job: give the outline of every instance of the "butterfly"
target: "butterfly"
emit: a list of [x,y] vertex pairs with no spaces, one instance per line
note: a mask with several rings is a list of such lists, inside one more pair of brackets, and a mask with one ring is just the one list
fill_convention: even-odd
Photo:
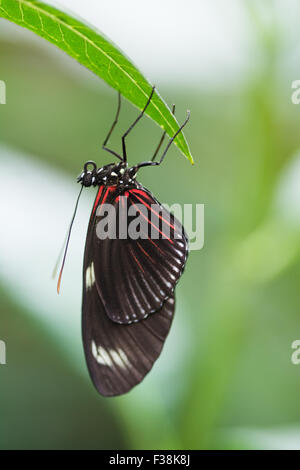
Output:
[[[175,306],[175,298],[174,289],[184,270],[188,254],[188,238],[181,223],[159,203],[152,193],[138,182],[136,177],[140,168],[148,166],[157,166],[161,164],[171,144],[189,120],[189,112],[185,121],[169,142],[159,161],[155,159],[165,137],[164,133],[151,160],[131,167],[127,164],[126,138],[144,114],[151,101],[155,89],[154,87],[143,109],[137,118],[122,137],[123,156],[107,147],[107,143],[118,120],[121,106],[121,98],[119,93],[117,113],[111,128],[103,144],[103,149],[119,159],[119,163],[112,163],[99,168],[94,161],[87,161],[77,181],[84,187],[98,187],[88,226],[83,265],[82,335],[85,357],[91,379],[99,393],[105,396],[116,396],[126,393],[143,380],[160,354],[172,323]],[[131,224],[135,229],[134,236],[130,236]],[[61,271],[58,284],[59,289],[61,278]],[[139,223],[135,224],[138,216]]]

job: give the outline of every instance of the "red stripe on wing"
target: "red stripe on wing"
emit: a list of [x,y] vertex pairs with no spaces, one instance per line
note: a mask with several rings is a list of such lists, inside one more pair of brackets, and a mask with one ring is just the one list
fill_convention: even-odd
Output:
[[145,191],[138,189],[131,189],[130,191],[131,193],[135,193],[139,194],[144,197],[150,201],[154,201],[153,200],[150,195],[145,192]]
[[[164,222],[170,226],[171,228],[175,230],[175,229],[174,225],[170,224],[166,219],[164,219],[162,215],[158,213],[148,204],[141,198],[135,194],[134,195],[138,200],[142,202],[143,206],[144,205],[156,215]],[[155,205],[157,205],[156,203]],[[132,194],[132,191],[131,192]]]
[[94,212],[98,204],[102,194],[104,186],[100,186],[96,197],[93,209],[92,214],[94,214]]
[[143,273],[144,273],[144,270],[141,264],[135,255],[131,246],[129,246],[129,247],[131,254],[133,257],[135,261]]
[[154,263],[155,263],[155,259],[154,261],[153,259],[144,249],[138,241],[137,244],[137,245],[144,254]]
[[148,239],[158,250],[162,255],[165,255],[165,252],[159,247],[157,243],[155,243],[152,239],[148,237]]
[[[116,190],[116,185],[112,186],[107,187],[102,199],[101,204],[101,205],[104,204],[107,199],[108,195]],[[103,192],[104,186],[100,186],[96,198],[93,209],[92,214],[93,215],[96,209],[99,204],[100,199]]]
[[150,223],[161,235],[171,243],[173,244],[173,241],[168,237],[158,228],[150,221],[148,217],[147,217],[143,214],[132,200],[131,201],[132,205],[133,205],[142,216],[142,217]]

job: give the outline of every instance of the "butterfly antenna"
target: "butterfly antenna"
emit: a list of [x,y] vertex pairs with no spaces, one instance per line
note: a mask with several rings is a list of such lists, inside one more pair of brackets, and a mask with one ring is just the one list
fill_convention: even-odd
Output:
[[53,278],[57,277],[56,276],[57,271],[60,259],[61,259],[63,251],[64,249],[64,253],[61,267],[58,279],[57,287],[57,291],[58,295],[60,292],[60,290],[62,275],[66,259],[67,252],[69,244],[72,229],[76,214],[79,202],[80,197],[83,189],[83,185],[82,185],[78,196],[77,199],[74,212],[72,218],[64,243],[61,250],[53,272]]

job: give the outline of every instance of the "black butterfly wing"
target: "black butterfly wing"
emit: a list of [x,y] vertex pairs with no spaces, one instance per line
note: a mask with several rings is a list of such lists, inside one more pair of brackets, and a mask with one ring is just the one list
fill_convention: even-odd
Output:
[[[85,355],[89,373],[96,388],[103,396],[113,396],[125,393],[139,383],[151,369],[154,363],[159,356],[171,325],[174,312],[174,295],[165,300],[161,308],[155,313],[144,320],[137,323],[127,324],[116,323],[109,319],[99,294],[96,282],[94,266],[95,258],[99,255],[94,250],[93,235],[92,231],[94,225],[91,217],[86,244],[84,263],[83,282],[82,332]],[[119,286],[113,281],[116,291]]]
[[[89,230],[94,253],[94,263],[93,267],[95,283],[102,303],[109,318],[116,323],[128,324],[142,320],[161,309],[168,298],[172,297],[175,286],[183,271],[188,253],[188,239],[180,222],[158,202],[149,191],[142,187],[138,187],[127,190],[120,194],[115,187],[100,189],[96,199],[90,224]],[[113,205],[116,211],[117,235],[118,233],[118,225],[124,214],[121,207],[126,198],[126,209],[134,209],[146,222],[146,229],[147,233],[143,233],[143,238],[133,239],[108,238],[100,240],[97,235],[96,225],[101,221],[103,214],[99,215],[104,203],[109,203]],[[141,214],[140,208],[144,209]]]
[[83,342],[87,366],[92,380],[97,390],[104,396],[114,396],[123,394],[129,391],[136,385],[142,381],[145,376],[151,369],[154,363],[159,356],[171,325],[174,311],[174,297],[167,299],[160,310],[141,322],[124,325],[113,322],[107,317],[105,310],[97,292],[95,288],[88,295],[84,295],[82,328]]

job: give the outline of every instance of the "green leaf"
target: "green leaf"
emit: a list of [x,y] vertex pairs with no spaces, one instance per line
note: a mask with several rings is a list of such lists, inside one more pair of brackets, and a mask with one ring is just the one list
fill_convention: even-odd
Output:
[[[30,30],[52,43],[67,53],[104,80],[140,109],[144,107],[151,92],[152,87],[139,71],[122,52],[102,35],[76,19],[44,3],[33,0],[0,0],[0,17],[4,18]],[[151,118],[172,137],[180,127],[172,113],[156,90],[146,113]],[[193,159],[184,135],[180,133],[174,141],[183,154],[193,163]]]

